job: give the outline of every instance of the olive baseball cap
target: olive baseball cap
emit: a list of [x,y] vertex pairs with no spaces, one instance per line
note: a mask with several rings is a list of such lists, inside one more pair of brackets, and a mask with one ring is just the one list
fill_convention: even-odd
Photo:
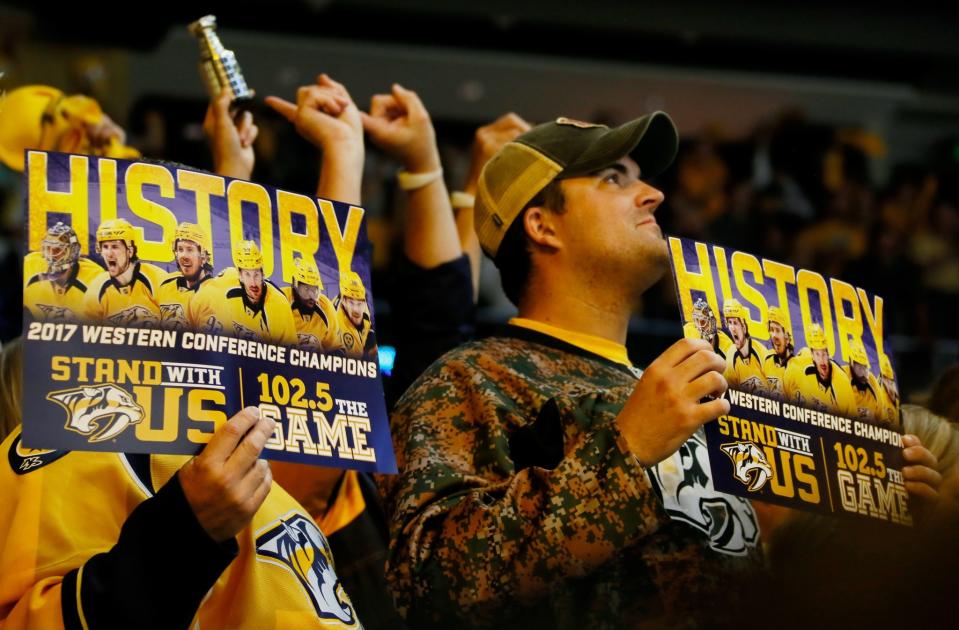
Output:
[[487,255],[494,259],[508,229],[530,201],[553,180],[584,176],[606,167],[627,156],[637,161],[642,179],[654,177],[664,171],[673,161],[678,149],[678,131],[667,113],[657,111],[614,128],[562,117],[537,126],[504,146],[482,169],[479,179],[474,210],[475,227],[480,244]]

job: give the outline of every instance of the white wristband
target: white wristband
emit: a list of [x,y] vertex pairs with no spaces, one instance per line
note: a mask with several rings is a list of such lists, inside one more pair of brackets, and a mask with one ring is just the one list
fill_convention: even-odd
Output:
[[404,170],[398,171],[397,176],[398,185],[402,190],[409,191],[419,189],[441,178],[443,174],[442,168],[432,171],[421,173],[410,173]]
[[455,209],[474,208],[475,204],[475,196],[471,194],[461,191],[454,191],[451,195],[450,199],[452,208]]

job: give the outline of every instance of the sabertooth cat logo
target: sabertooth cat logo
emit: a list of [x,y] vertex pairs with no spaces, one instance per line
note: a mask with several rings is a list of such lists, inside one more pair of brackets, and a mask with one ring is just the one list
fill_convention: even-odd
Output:
[[127,427],[141,422],[145,414],[144,410],[126,390],[114,384],[105,384],[96,386],[82,387],[48,393],[47,399],[62,406],[67,412],[66,429],[85,435],[90,443],[97,443],[112,439],[122,433]]
[[760,490],[772,476],[772,470],[763,452],[752,442],[740,442],[721,445],[720,449],[733,461],[735,479],[746,485],[748,490],[752,492]]
[[350,627],[356,623],[356,617],[350,604],[341,600],[340,594],[343,590],[329,560],[328,544],[317,526],[307,518],[295,513],[287,520],[281,519],[278,523],[256,538],[256,549],[258,556],[268,561],[277,563],[293,573],[307,593],[319,616],[325,619],[335,619]]

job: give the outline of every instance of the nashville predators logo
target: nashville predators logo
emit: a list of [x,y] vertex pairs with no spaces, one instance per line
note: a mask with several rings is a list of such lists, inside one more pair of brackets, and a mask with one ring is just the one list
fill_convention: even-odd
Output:
[[248,328],[237,322],[233,322],[233,332],[235,337],[249,341],[257,340],[259,336],[258,333]]
[[343,590],[329,560],[328,544],[320,530],[313,522],[301,515],[293,513],[288,520],[280,519],[279,525],[271,527],[256,539],[256,549],[258,556],[269,562],[277,563],[293,573],[306,591],[320,618],[335,619],[352,626],[357,620],[351,604],[343,601]]
[[211,315],[206,322],[202,327],[203,331],[214,334],[218,334],[222,332],[224,328],[222,324],[218,321],[216,317]]
[[161,317],[161,326],[168,329],[181,330],[186,329],[186,315],[182,304],[176,303],[164,304],[160,305]]
[[309,349],[316,349],[320,347],[320,339],[315,335],[307,333],[297,333],[298,341],[298,347]]
[[701,429],[694,434],[670,457],[647,470],[662,501],[665,511],[672,519],[684,522],[698,529],[708,537],[710,547],[718,552],[733,555],[743,555],[757,545],[759,530],[755,513],[749,501],[741,497],[731,496],[717,491],[710,476],[710,465],[704,433]]
[[344,333],[342,338],[344,347],[349,350],[352,350],[356,344],[356,339],[352,333]]
[[145,307],[141,306],[132,306],[106,318],[107,322],[117,326],[133,326],[154,325],[159,322],[157,314]]
[[733,461],[735,479],[743,483],[750,492],[758,491],[765,485],[772,475],[772,470],[763,452],[753,442],[739,442],[721,445],[720,449]]
[[62,406],[67,412],[66,429],[85,435],[90,443],[97,443],[112,439],[122,433],[127,427],[141,422],[145,414],[144,410],[125,389],[111,383],[107,384],[63,390],[49,393],[47,399]]
[[46,321],[72,321],[76,319],[74,313],[69,309],[64,307],[41,304],[37,305],[42,315],[42,319]]

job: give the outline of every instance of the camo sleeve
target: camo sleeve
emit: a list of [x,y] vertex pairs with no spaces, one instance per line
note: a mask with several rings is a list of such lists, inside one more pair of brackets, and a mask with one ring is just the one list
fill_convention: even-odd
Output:
[[401,400],[392,419],[400,476],[385,483],[387,503],[392,516],[388,576],[398,608],[413,626],[465,618],[481,623],[494,610],[537,599],[560,580],[586,575],[644,537],[653,533],[668,520],[643,469],[629,452],[613,421],[615,413],[582,407],[599,405],[595,397],[582,402],[569,399],[554,401],[563,425],[581,428],[594,419],[589,430],[570,430],[553,469],[533,465],[517,470],[508,447],[508,428],[529,424],[489,372],[505,372],[501,365],[478,371],[469,361],[447,356],[418,380]]

